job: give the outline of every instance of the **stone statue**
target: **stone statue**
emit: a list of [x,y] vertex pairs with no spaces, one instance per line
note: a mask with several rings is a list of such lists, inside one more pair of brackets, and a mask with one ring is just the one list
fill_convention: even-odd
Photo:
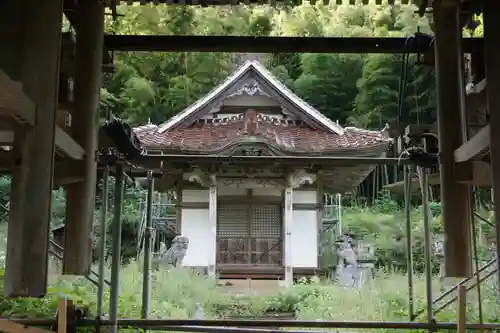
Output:
[[342,259],[349,265],[355,265],[357,264],[355,248],[351,237],[347,235],[342,235],[338,241],[336,243],[338,248],[336,253],[340,256],[338,257]]
[[339,260],[336,271],[338,281],[345,286],[360,288],[366,283],[370,282],[372,278],[375,260],[376,261],[373,247],[358,241],[354,235],[346,233],[340,236],[340,238],[336,241],[337,253]]
[[181,267],[184,258],[188,249],[189,241],[188,237],[182,236],[176,236],[172,242],[172,246],[167,250],[165,243],[161,242],[160,245],[160,249],[157,262],[158,265],[166,267]]
[[439,264],[439,276],[440,290],[444,292],[449,287],[454,285],[447,283],[447,279],[445,277],[445,264],[444,241],[444,235],[439,235],[435,237],[432,248],[434,257],[435,257]]
[[359,282],[358,266],[356,248],[354,240],[350,235],[344,234],[340,238],[336,243],[337,249],[337,254],[339,258],[339,262],[337,266],[337,277],[340,283],[345,285],[352,286],[358,286]]

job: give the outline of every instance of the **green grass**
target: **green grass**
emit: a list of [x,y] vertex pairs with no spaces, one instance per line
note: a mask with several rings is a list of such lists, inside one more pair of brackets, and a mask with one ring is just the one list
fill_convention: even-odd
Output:
[[[237,297],[228,295],[212,281],[188,269],[176,269],[169,272],[155,272],[152,277],[151,318],[193,318],[198,303],[202,304],[207,318],[224,318],[238,316],[259,316],[269,311],[282,312],[294,312],[297,319],[312,320],[361,321],[406,321],[408,304],[406,276],[398,274],[379,273],[371,284],[359,289],[347,289],[331,283],[317,280],[310,284],[297,283],[292,289],[285,289],[273,296],[259,296]],[[41,299],[0,300],[0,310],[3,316],[28,317],[48,317],[54,315],[59,295],[66,295],[82,306],[87,306],[95,315],[96,301],[96,288],[84,279],[58,276],[52,279],[48,297]],[[141,310],[142,275],[137,264],[134,263],[122,268],[120,283],[119,313],[121,318],[139,318]],[[484,321],[489,322],[500,322],[498,298],[492,284],[483,286],[483,303]],[[415,280],[416,309],[425,308],[425,284],[422,277],[416,275]],[[469,306],[468,317],[471,322],[478,322],[478,315],[475,291],[468,294]],[[444,322],[455,321],[455,310],[453,304],[437,315],[437,320]],[[105,309],[108,309],[109,289],[105,297]],[[425,313],[419,320],[425,322]],[[436,283],[434,290],[438,296]]]

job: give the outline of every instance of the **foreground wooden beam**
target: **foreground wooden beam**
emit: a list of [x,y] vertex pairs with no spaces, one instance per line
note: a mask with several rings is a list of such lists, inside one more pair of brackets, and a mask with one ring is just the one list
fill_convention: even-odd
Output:
[[7,7],[16,7],[11,12],[17,15],[10,17],[2,17],[2,20],[14,20],[14,24],[22,26],[17,37],[20,42],[16,59],[11,59],[10,68],[19,75],[15,79],[21,81],[25,92],[36,105],[37,121],[33,127],[24,128],[17,124],[15,131],[14,153],[19,163],[14,166],[12,175],[10,215],[9,219],[4,284],[4,294],[11,297],[22,296],[40,297],[45,295],[47,287],[49,232],[51,213],[51,200],[54,160],[55,124],[58,89],[59,58],[61,41],[62,13],[63,0],[19,0],[3,5],[2,12]]
[[100,99],[102,55],[103,49],[104,19],[104,4],[99,0],[78,1],[78,22],[83,23],[76,26],[76,68],[74,98],[74,109],[72,113],[73,125],[72,130],[74,139],[84,147],[85,155],[82,164],[84,181],[67,185],[67,212],[63,266],[63,274],[84,275],[87,271],[91,264],[91,234],[94,210],[97,161],[98,119],[98,112]]
[[0,69],[0,115],[3,115],[11,117],[17,121],[18,123],[31,126],[35,124],[36,111],[36,107],[32,100],[24,93],[22,83],[13,81],[5,72]]
[[434,3],[435,43],[437,98],[439,137],[441,192],[442,211],[445,236],[445,277],[469,277],[472,273],[470,222],[470,186],[457,182],[454,153],[466,140],[465,97],[463,78],[463,56],[461,47],[460,6],[455,3],[444,3],[440,1]]
[[[399,181],[383,186],[383,188],[391,192],[391,193],[400,194],[404,194],[404,181]],[[433,173],[428,176],[429,184],[430,185],[439,185],[440,183],[440,178],[439,173]],[[413,177],[411,181],[412,183],[411,188],[413,193],[421,193],[420,190],[420,181],[417,177]]]
[[[214,36],[138,35],[105,35],[104,39],[107,49],[111,51],[151,51],[174,52],[204,52],[269,53],[380,53],[392,54],[413,53],[424,54],[431,46],[431,40],[407,44],[407,38],[383,37],[382,38],[366,37],[292,37]],[[483,39],[477,38],[464,38],[462,42],[466,53],[481,47]]]
[[[84,156],[85,152],[81,146],[65,131],[63,129],[56,125],[55,134],[55,144],[57,149],[61,154],[69,157],[76,160],[82,160]],[[14,132],[11,130],[7,130],[5,131],[0,131],[0,144],[11,145],[14,143]]]
[[484,127],[470,139],[454,151],[454,156],[455,162],[463,162],[471,160],[485,153],[489,149],[490,131],[490,124]]
[[467,162],[459,163],[456,166],[457,172],[457,176],[456,181],[463,184],[485,188],[491,188],[492,184],[492,173],[490,165],[488,163],[480,161],[471,161]]
[[8,320],[4,319],[0,319],[0,331],[7,333],[54,333],[54,332],[35,327],[31,327]]
[[[490,158],[492,166],[493,188],[496,223],[496,245],[498,254],[500,247],[500,129],[500,96],[499,92],[500,84],[500,36],[498,32],[500,29],[500,2],[496,1],[485,1],[483,5],[485,52],[486,76],[488,83],[486,87],[487,97],[487,105],[490,115],[490,126],[495,130],[490,131]],[[497,255],[497,267],[500,267],[500,256]],[[498,284],[500,287],[500,268],[498,271]]]

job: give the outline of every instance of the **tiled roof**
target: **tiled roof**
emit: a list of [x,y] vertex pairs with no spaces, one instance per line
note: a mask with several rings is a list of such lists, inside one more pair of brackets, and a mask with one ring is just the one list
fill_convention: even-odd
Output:
[[351,151],[376,150],[386,148],[389,143],[389,139],[379,132],[369,131],[352,128],[345,128],[342,134],[312,128],[304,123],[285,120],[263,114],[256,114],[256,119],[250,124],[244,113],[230,117],[197,122],[187,127],[179,127],[161,133],[155,125],[148,125],[135,129],[137,135],[144,146],[148,149],[154,149],[176,151],[184,153],[199,152],[209,154],[219,152],[227,148],[240,143],[262,143],[281,150],[292,153],[305,153],[320,154],[337,151]]

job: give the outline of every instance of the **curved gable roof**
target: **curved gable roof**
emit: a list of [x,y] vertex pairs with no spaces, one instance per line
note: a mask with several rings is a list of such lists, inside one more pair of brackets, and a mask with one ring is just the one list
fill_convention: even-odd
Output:
[[256,60],[247,61],[230,75],[225,80],[206,95],[195,102],[178,114],[174,116],[158,127],[158,132],[162,133],[173,129],[185,121],[189,117],[194,115],[204,107],[208,103],[224,92],[241,78],[249,71],[253,71],[256,73],[284,97],[310,118],[330,132],[340,135],[344,134],[344,129],[338,124],[332,121],[295,94],[283,84],[269,71]]

